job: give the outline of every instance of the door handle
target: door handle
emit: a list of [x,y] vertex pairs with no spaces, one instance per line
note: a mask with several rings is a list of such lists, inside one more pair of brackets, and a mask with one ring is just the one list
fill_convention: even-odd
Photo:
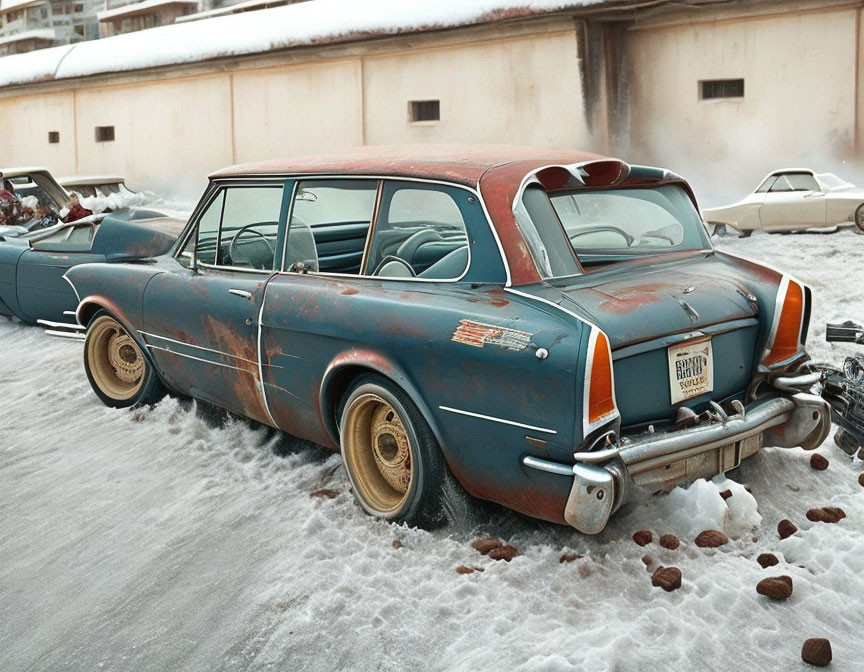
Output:
[[244,290],[232,288],[228,290],[228,293],[252,301],[253,297],[252,293]]

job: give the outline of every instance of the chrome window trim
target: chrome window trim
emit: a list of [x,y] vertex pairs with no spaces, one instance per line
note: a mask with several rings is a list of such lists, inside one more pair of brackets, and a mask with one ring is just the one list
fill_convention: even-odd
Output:
[[[349,174],[295,174],[285,173],[278,177],[271,178],[284,180],[292,179],[298,182],[305,179],[312,180],[343,180],[347,179],[412,182],[439,185],[464,190],[477,197],[482,209],[486,223],[496,243],[506,279],[505,286],[509,287],[512,283],[509,265],[501,242],[479,189],[479,184],[475,187],[429,178],[421,178],[393,175]],[[469,240],[469,260],[464,273],[457,279],[442,280],[423,278],[386,278],[378,276],[364,276],[357,274],[341,274],[325,272],[316,272],[307,274],[331,277],[369,278],[374,277],[384,280],[402,282],[446,283],[461,282],[464,277],[470,269],[473,258],[471,251],[472,247]],[[298,275],[280,269],[277,274]],[[262,175],[252,175],[249,179],[264,179]],[[241,180],[244,178],[223,178],[227,180]],[[283,246],[283,268],[284,266],[284,244]]]
[[[197,229],[201,216],[213,201],[221,189],[231,186],[251,187],[260,186],[284,186],[284,182],[289,178],[274,177],[268,178],[257,178],[253,179],[235,178],[220,178],[210,181],[201,198],[191,213],[184,231],[178,239],[178,243],[171,254],[173,258],[177,259]],[[210,265],[209,266],[215,268],[232,268]],[[221,215],[220,217],[220,234],[221,232]],[[198,264],[197,257],[194,261]]]

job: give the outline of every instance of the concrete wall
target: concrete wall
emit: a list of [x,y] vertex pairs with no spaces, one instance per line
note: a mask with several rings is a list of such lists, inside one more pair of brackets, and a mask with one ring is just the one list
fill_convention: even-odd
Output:
[[363,144],[362,93],[362,66],[359,58],[330,62],[237,73],[233,74],[234,133],[235,162],[245,162],[342,149]]
[[[52,94],[0,99],[0,166],[14,167],[35,166],[48,166],[59,175],[74,173],[76,169],[75,150],[75,108],[74,95],[70,92]],[[59,131],[59,143],[48,144],[48,131]]]
[[[846,8],[796,12],[783,15],[725,17],[714,15],[682,23],[637,25],[629,31],[630,126],[633,155],[638,160],[659,163],[689,177],[708,206],[744,196],[743,189],[752,190],[763,175],[773,169],[798,165],[843,172],[843,162],[856,158],[856,78],[858,10]],[[700,100],[699,80],[744,78],[746,91],[743,98]]]
[[[365,140],[369,144],[432,142],[459,142],[586,146],[592,144],[585,119],[579,74],[578,47],[575,30],[525,39],[488,42],[454,49],[434,49],[364,58]],[[408,123],[408,100],[440,99],[441,122]]]
[[[92,89],[79,89],[76,93],[78,156],[76,172],[84,174],[119,174],[127,176],[132,186],[162,189],[175,177],[202,175],[232,162],[231,139],[232,128],[230,78],[226,75],[171,81],[159,81],[146,84]],[[114,142],[96,142],[94,129],[98,126],[115,126]]]
[[[41,163],[60,173],[123,173],[133,187],[165,191],[189,181],[188,191],[199,190],[207,173],[234,163],[330,151],[358,145],[436,142],[495,142],[592,147],[583,109],[575,29],[560,31],[545,29],[510,38],[497,37],[456,41],[424,38],[407,49],[380,48],[337,58],[311,58],[305,62],[259,67],[249,61],[223,66],[217,74],[191,75],[184,71],[130,77],[121,75],[101,77],[96,85],[69,81],[76,89],[48,96],[0,95],[0,123],[19,126],[9,140],[0,140],[0,165]],[[409,100],[441,100],[441,121],[411,123],[408,117]],[[95,142],[96,126],[115,126],[114,142]],[[61,130],[61,145],[47,145],[47,130]]]

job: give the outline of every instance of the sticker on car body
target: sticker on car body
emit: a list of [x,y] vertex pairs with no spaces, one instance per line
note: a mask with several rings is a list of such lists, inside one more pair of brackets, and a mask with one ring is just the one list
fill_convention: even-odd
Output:
[[713,353],[711,340],[708,338],[668,347],[669,376],[672,405],[713,391]]
[[525,350],[528,346],[532,337],[531,333],[499,326],[467,320],[461,320],[451,340],[458,343],[475,347],[483,347],[488,344],[515,351]]

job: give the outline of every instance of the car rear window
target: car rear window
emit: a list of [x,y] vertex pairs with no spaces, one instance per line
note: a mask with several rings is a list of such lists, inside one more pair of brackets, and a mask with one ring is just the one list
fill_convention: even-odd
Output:
[[711,249],[699,215],[689,196],[680,185],[668,184],[656,188],[582,189],[548,194],[538,186],[528,187],[523,197],[523,205],[533,225],[533,231],[524,232],[542,273],[548,277],[559,277],[579,273],[577,259],[584,265],[672,251]]

